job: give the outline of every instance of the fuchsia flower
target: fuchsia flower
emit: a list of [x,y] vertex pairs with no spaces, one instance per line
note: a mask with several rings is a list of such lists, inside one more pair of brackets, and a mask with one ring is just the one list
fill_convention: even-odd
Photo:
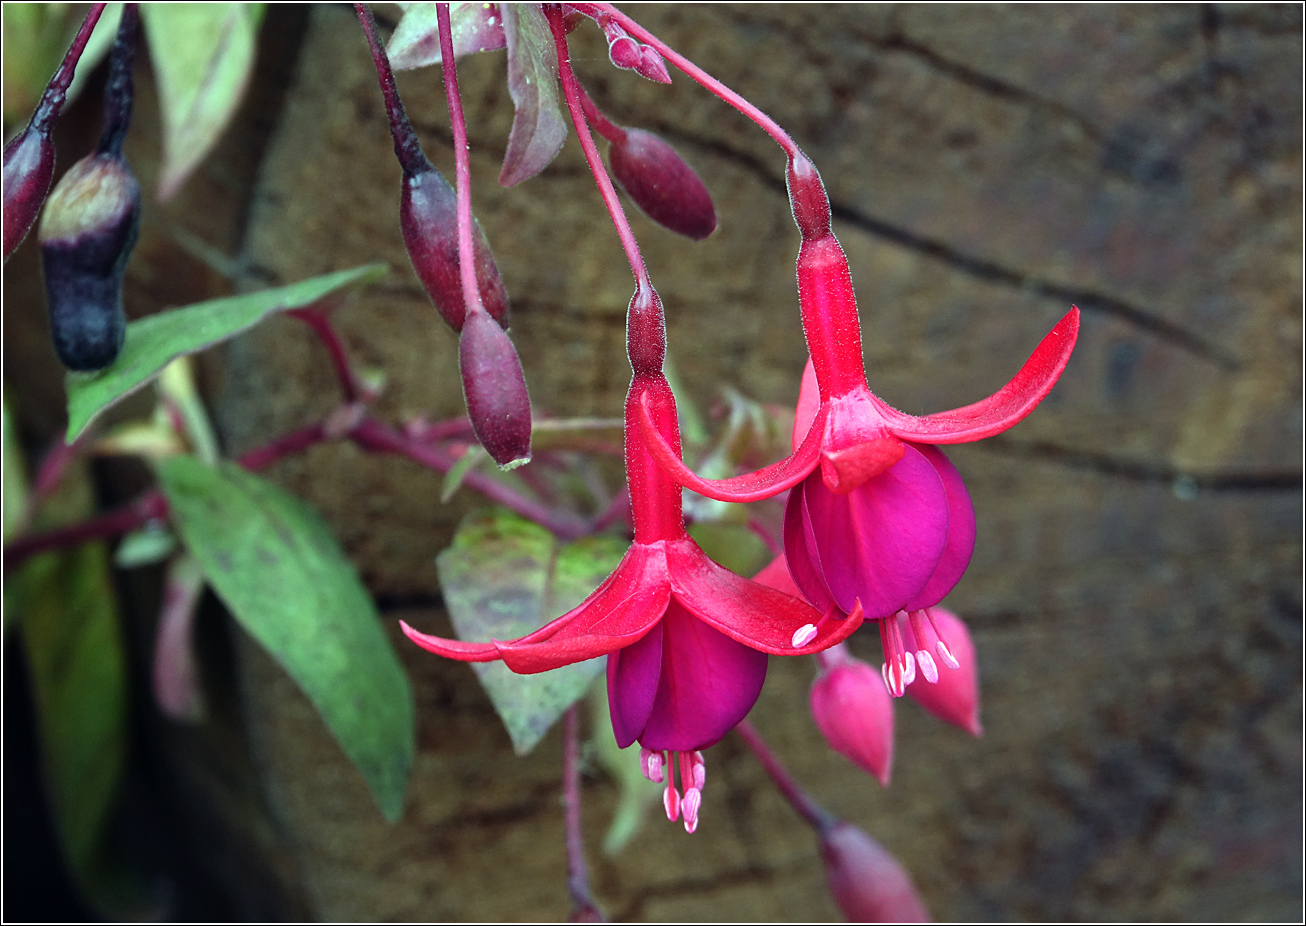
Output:
[[[890,692],[901,697],[918,663],[927,682],[939,677],[928,643],[949,668],[956,662],[930,620],[929,610],[951,590],[968,566],[976,537],[972,505],[958,472],[935,445],[974,441],[1002,432],[1024,418],[1048,394],[1068,362],[1077,337],[1079,312],[1073,308],[1047,335],[1012,381],[988,398],[959,409],[918,417],[896,410],[872,394],[866,382],[857,309],[846,257],[831,230],[829,202],[814,166],[801,156],[790,160],[788,176],[791,203],[802,237],[797,267],[801,313],[811,358],[803,382],[791,456],[758,472],[723,480],[704,480],[687,469],[673,448],[659,439],[643,409],[640,422],[652,453],[675,481],[711,498],[736,502],[756,501],[792,488],[784,520],[784,545],[790,573],[804,597],[819,609],[846,612],[859,605],[868,618],[880,620]],[[911,651],[894,615],[905,615],[914,632]]]
[[[468,663],[502,659],[514,673],[537,673],[606,654],[611,720],[619,746],[642,743],[645,774],[657,782],[668,767],[666,805],[671,820],[683,813],[687,830],[696,829],[703,777],[701,750],[717,741],[743,719],[758,698],[765,676],[768,653],[791,655],[816,653],[845,639],[861,624],[861,612],[821,614],[802,600],[735,575],[709,559],[685,531],[680,489],[653,459],[636,421],[636,409],[644,409],[662,442],[680,447],[674,395],[660,369],[664,342],[651,345],[631,343],[631,359],[636,371],[626,402],[626,464],[634,523],[634,543],[613,574],[579,606],[520,640],[474,643],[425,635],[403,623],[408,638],[432,652]],[[650,290],[637,293],[630,310],[634,316],[658,297]],[[676,752],[681,754],[679,764],[684,796],[675,787]]]

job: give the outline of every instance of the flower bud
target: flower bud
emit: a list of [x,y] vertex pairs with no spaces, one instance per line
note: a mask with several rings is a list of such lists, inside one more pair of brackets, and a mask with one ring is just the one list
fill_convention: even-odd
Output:
[[[447,323],[456,331],[462,331],[466,312],[459,267],[456,193],[439,172],[428,166],[427,170],[405,173],[400,206],[401,231],[414,269],[435,306]],[[509,307],[505,289],[487,240],[479,224],[473,219],[473,253],[475,276],[484,308],[504,329],[509,326]]]
[[104,368],[115,360],[123,344],[126,324],[121,295],[124,269],[138,235],[140,220],[140,187],[128,166],[117,155],[101,153],[80,160],[66,173],[50,195],[39,231],[51,331],[56,352],[63,364],[71,370],[88,371]]
[[823,238],[831,233],[831,215],[829,199],[819,174],[813,163],[805,156],[800,153],[790,159],[787,167],[786,182],[794,218],[804,239]]
[[908,874],[890,853],[861,829],[846,822],[838,822],[823,832],[821,848],[831,892],[840,909],[849,922],[930,922],[930,917]]
[[26,236],[32,225],[50,188],[55,162],[54,147],[49,138],[30,126],[17,135],[5,146],[3,156],[3,254],[6,261]]
[[667,229],[697,240],[707,238],[716,229],[716,215],[710,194],[698,175],[669,144],[655,134],[638,129],[625,129],[621,137],[610,146],[609,159],[613,174],[626,192],[646,215]]
[[811,710],[818,729],[832,748],[877,778],[884,787],[889,785],[893,753],[894,723],[892,700],[879,672],[863,661],[845,656],[831,667],[822,670],[813,684],[810,697]]
[[529,397],[519,358],[507,334],[484,311],[474,311],[467,316],[460,335],[460,364],[468,413],[476,437],[497,464],[505,468],[512,468],[530,461],[531,413]]
[[[952,612],[936,606],[928,609],[933,625],[938,629],[940,640],[958,665],[953,669],[941,661],[938,669],[938,681],[932,684],[919,672],[905,691],[933,715],[976,736],[982,735],[979,713],[978,668],[974,644],[964,622]],[[929,649],[931,641],[917,640],[908,624],[904,634],[907,650]]]

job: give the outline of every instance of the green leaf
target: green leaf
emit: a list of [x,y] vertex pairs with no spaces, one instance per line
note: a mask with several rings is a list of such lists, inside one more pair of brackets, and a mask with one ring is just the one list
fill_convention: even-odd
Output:
[[508,83],[515,110],[506,153],[499,180],[502,186],[511,186],[533,176],[549,164],[564,144],[567,132],[560,106],[557,55],[550,28],[537,4],[504,3],[500,5],[508,57]]
[[[32,558],[5,582],[5,614],[20,627],[30,676],[40,744],[41,763],[60,844],[78,885],[94,898],[103,894],[104,831],[123,769],[126,733],[126,663],[114,592],[104,543],[92,543]],[[70,467],[57,491],[42,506],[34,525],[41,530],[78,520],[92,511],[92,495],[87,467],[82,463]]]
[[206,579],[242,626],[286,669],[317,709],[343,749],[364,776],[382,813],[392,822],[400,816],[414,748],[413,694],[372,600],[322,518],[305,503],[268,482],[227,463],[213,468],[187,456],[162,461],[157,470],[183,541],[203,568]]
[[169,362],[180,356],[195,353],[247,330],[273,313],[307,306],[346,285],[370,282],[384,275],[388,268],[383,264],[373,264],[312,278],[282,287],[208,301],[142,318],[128,324],[123,350],[112,365],[94,373],[69,373],[66,380],[69,405],[68,443],[80,436],[95,416],[152,380]]
[[[402,70],[440,64],[441,56],[435,3],[409,3],[386,49],[393,70]],[[450,4],[450,22],[455,59],[473,53],[505,48],[505,39],[497,4],[481,2],[459,2]]]
[[[533,631],[576,606],[610,574],[625,553],[626,545],[613,537],[586,538],[559,548],[555,537],[545,529],[503,509],[484,509],[468,515],[460,525],[452,545],[436,558],[445,603],[458,638],[466,640],[515,639]],[[516,675],[500,662],[472,664],[505,725],[518,755],[528,754],[558,718],[583,694],[593,679],[604,670],[601,657],[536,675]]]
[[240,104],[253,70],[256,35],[264,4],[218,3],[166,3],[143,5],[141,10],[157,81],[164,128],[164,151],[159,183],[159,200],[167,201],[215,145]]

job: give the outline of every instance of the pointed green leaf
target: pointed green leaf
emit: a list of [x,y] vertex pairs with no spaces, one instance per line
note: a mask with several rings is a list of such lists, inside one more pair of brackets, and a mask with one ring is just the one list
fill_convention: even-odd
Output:
[[566,124],[561,113],[557,55],[549,25],[537,4],[500,4],[508,56],[508,83],[515,110],[507,149],[499,180],[502,186],[511,186],[533,176],[549,164],[561,148],[566,138]]
[[113,557],[114,565],[120,568],[127,569],[156,564],[167,558],[176,549],[176,537],[166,526],[148,525],[143,528],[125,535],[119,543]]
[[[104,543],[93,543],[33,557],[5,582],[5,615],[20,627],[32,687],[42,766],[60,844],[77,883],[93,897],[102,891],[99,876],[104,858],[102,839],[123,769],[126,735],[126,663],[113,586]],[[86,465],[71,466],[56,493],[40,508],[35,527],[44,529],[78,520],[92,511],[92,493]]]
[[[409,3],[386,49],[393,70],[402,70],[440,64],[441,56],[435,3]],[[482,2],[459,2],[450,4],[450,23],[455,59],[471,53],[497,50],[505,47],[505,39],[497,4]]]
[[159,182],[159,200],[168,200],[215,145],[242,100],[253,70],[257,29],[262,17],[263,4],[218,3],[166,3],[143,5],[141,10],[157,81],[164,126],[164,153]]
[[[486,509],[470,514],[459,527],[452,546],[438,556],[437,565],[444,597],[457,637],[467,640],[514,639],[533,631],[579,604],[618,565],[627,545],[613,538],[587,538],[559,548],[555,537],[545,529],[503,509]],[[516,675],[499,662],[472,665],[506,727],[518,756],[529,753],[558,718],[579,698],[605,665],[599,658],[536,675]]]
[[69,405],[68,443],[79,437],[96,415],[152,380],[169,362],[180,356],[195,353],[247,330],[273,313],[304,307],[345,286],[374,281],[388,272],[385,264],[372,264],[313,278],[282,287],[213,300],[153,315],[128,323],[123,350],[112,365],[94,373],[69,373],[66,380]]
[[364,776],[381,811],[392,822],[400,816],[414,748],[413,694],[372,600],[322,518],[305,503],[268,482],[227,463],[213,468],[187,456],[162,461],[157,470],[183,541],[203,568],[205,577],[241,625],[287,670],[317,709],[343,749]]

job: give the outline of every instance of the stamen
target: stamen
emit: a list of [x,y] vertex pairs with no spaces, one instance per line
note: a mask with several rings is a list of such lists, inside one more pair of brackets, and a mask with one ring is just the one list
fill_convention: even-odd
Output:
[[939,675],[937,667],[932,657],[927,650],[921,649],[916,654],[916,660],[923,675],[927,682],[934,684],[938,682]]
[[681,806],[685,829],[690,835],[696,831],[698,823],[698,814],[701,804],[701,792],[698,788],[692,787],[686,790]]
[[959,667],[959,663],[948,648],[929,608],[924,609],[925,616],[928,620],[937,640],[935,648],[945,665],[949,668],[955,669]]
[[809,623],[799,628],[794,634],[792,638],[792,646],[795,648],[800,648],[811,642],[817,635],[818,631],[816,625]]
[[692,760],[691,764],[692,772],[692,787],[701,792],[705,786],[705,760],[702,751],[694,751],[692,754]]
[[663,797],[664,807],[668,820],[674,822],[680,816],[681,800],[680,793],[676,790],[672,782],[668,781]]
[[885,658],[881,668],[882,676],[891,695],[900,698],[905,692],[904,672],[906,664],[903,658],[901,637],[897,630],[897,619],[903,612],[897,614],[879,621],[882,646]]
[[662,752],[655,752],[646,748],[642,748],[640,753],[641,769],[645,777],[652,782],[660,784],[663,780],[663,771],[664,757]]
[[909,685],[915,680],[916,674],[916,667],[914,655],[910,652],[904,652],[900,657],[903,664],[903,669],[902,673],[904,686]]

